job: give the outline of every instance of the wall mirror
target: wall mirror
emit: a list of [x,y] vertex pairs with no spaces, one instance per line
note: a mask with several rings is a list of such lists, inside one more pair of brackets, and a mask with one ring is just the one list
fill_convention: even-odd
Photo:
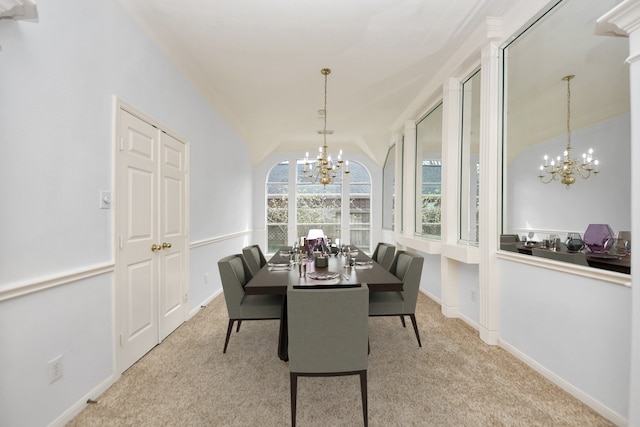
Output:
[[441,101],[416,123],[416,163],[415,168],[416,184],[415,229],[417,235],[431,238],[440,239],[441,235],[441,169],[442,135],[443,105]]
[[395,160],[396,156],[396,145],[394,144],[389,148],[383,169],[383,180],[382,199],[383,203],[382,220],[382,225],[383,229],[394,230],[395,200],[395,178],[396,164]]
[[[628,38],[595,35],[596,20],[617,4],[618,0],[562,0],[550,6],[503,47],[504,69],[502,231],[540,240],[556,234],[563,242],[569,232],[584,233],[589,224],[609,224],[614,231],[630,230],[630,145],[629,70],[625,60],[628,54]],[[572,153],[577,158],[591,147],[599,163],[600,174],[587,180],[579,177],[569,188],[556,180],[544,185],[538,177],[540,165],[544,163],[543,157],[546,153],[553,158],[564,154],[570,134]],[[561,78],[574,74],[568,96],[567,82]],[[566,131],[569,121],[571,132]]]
[[477,70],[462,82],[461,117],[460,161],[459,216],[459,243],[477,245],[478,241],[479,219],[479,178],[480,174],[479,153],[480,96],[481,80],[481,71]]

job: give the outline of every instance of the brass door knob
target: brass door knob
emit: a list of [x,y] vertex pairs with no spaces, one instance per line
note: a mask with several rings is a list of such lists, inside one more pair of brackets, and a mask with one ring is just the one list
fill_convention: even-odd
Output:
[[156,252],[162,250],[163,247],[160,245],[156,244],[152,244],[151,249],[152,252]]
[[162,245],[162,249],[167,249],[172,247],[171,243],[165,242],[163,242]]

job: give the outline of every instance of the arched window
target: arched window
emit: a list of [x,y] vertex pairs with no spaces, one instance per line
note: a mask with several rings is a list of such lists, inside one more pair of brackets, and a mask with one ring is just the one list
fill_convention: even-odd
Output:
[[288,229],[289,190],[288,175],[289,161],[284,161],[275,165],[268,174],[266,186],[266,205],[267,243],[269,253],[275,252],[280,247],[287,245],[289,241],[288,236]]
[[[351,173],[346,175],[339,174],[332,184],[326,186],[310,182],[302,172],[304,164],[302,160],[294,163],[286,161],[276,164],[269,172],[266,185],[266,202],[267,244],[270,254],[283,245],[291,245],[297,237],[306,236],[309,229],[323,229],[326,236],[335,243],[337,238],[341,242],[355,245],[364,251],[370,252],[371,232],[370,216],[371,194],[371,178],[367,169],[359,162],[351,161],[349,165]],[[290,168],[295,167],[295,186],[289,186]],[[289,204],[289,200],[295,200],[295,214],[292,218]],[[289,236],[288,230],[296,233],[296,236]]]
[[309,229],[323,229],[326,236],[334,240],[341,237],[342,190],[342,173],[339,173],[332,184],[324,186],[318,183],[311,182],[303,173],[304,161],[299,161],[297,165],[296,182],[296,228],[298,236],[306,236]]
[[365,251],[370,251],[371,221],[371,180],[370,175],[366,168],[361,164],[357,162],[351,162],[350,166],[351,172],[349,175],[349,213],[350,243]]

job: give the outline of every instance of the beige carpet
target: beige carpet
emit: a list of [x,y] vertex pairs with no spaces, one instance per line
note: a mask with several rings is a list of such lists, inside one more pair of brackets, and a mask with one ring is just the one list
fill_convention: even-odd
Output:
[[[398,318],[370,318],[369,397],[369,425],[376,426],[607,426],[611,424],[581,403],[549,382],[502,349],[484,344],[474,330],[459,320],[443,318],[437,303],[420,293],[416,315],[424,348],[419,348],[410,323],[403,329]],[[71,422],[68,426],[290,426],[290,397],[288,364],[277,359],[278,321],[245,321],[239,333],[233,332],[226,355],[222,353],[228,319],[224,299],[220,296],[123,374],[122,378]],[[361,405],[358,376],[325,378],[299,378],[297,422],[299,426],[362,426]]]

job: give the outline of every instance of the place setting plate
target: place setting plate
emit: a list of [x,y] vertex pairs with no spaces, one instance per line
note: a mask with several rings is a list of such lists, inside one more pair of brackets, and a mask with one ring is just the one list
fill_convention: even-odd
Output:
[[267,264],[270,271],[279,270],[290,270],[291,268],[291,264],[290,266],[289,262],[283,263],[285,262],[279,263],[278,262],[274,263],[271,262]]

